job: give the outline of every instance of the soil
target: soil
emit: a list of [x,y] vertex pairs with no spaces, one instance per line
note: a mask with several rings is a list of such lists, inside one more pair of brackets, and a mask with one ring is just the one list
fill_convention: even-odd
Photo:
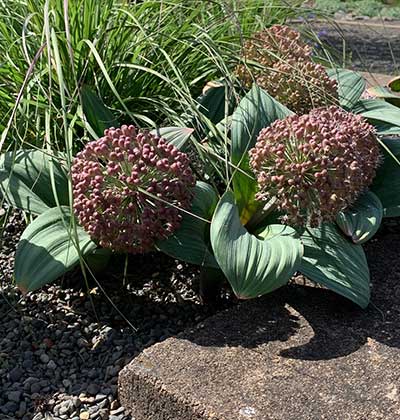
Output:
[[[361,71],[366,71],[374,73],[399,74],[400,58],[400,23],[396,22],[372,21],[368,20],[364,21],[311,21],[301,25],[305,31],[313,30],[326,45],[329,52],[336,62],[348,68]],[[317,46],[317,51],[323,56],[322,49]]]

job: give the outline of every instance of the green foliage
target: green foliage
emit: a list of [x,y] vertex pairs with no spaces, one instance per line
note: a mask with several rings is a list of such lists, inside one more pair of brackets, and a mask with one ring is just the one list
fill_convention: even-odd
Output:
[[[0,18],[0,48],[2,52],[0,79],[0,129],[8,143],[42,145],[46,137],[47,143],[65,149],[71,138],[76,139],[90,135],[81,119],[81,107],[87,108],[87,101],[92,102],[83,86],[90,86],[92,91],[121,122],[134,122],[138,125],[156,125],[161,122],[176,126],[181,114],[192,107],[191,99],[199,94],[206,81],[229,75],[229,68],[240,47],[242,37],[263,26],[281,22],[295,13],[296,1],[292,8],[277,0],[250,0],[245,3],[231,0],[222,3],[201,0],[139,1],[105,0],[77,0],[71,1],[47,0],[3,0]],[[110,115],[108,111],[94,129],[98,136]],[[67,127],[71,131],[67,140]],[[72,146],[76,149],[80,147],[78,143]],[[14,99],[19,95],[18,104]]]
[[257,188],[257,184],[250,170],[248,151],[254,146],[257,137],[261,129],[268,126],[274,121],[293,114],[291,111],[271,97],[268,93],[256,85],[254,85],[241,101],[232,116],[231,131],[231,163],[241,169],[235,171],[233,177],[233,190],[240,209],[240,218],[245,225],[261,205],[254,199]]
[[383,158],[383,164],[378,169],[378,171],[371,189],[379,198],[383,206],[384,217],[400,217],[400,144],[398,138],[381,138],[381,146]]
[[382,100],[376,99],[365,99],[357,102],[353,108],[352,107],[352,112],[362,115],[365,118],[373,122],[377,129],[382,125],[389,124],[397,127],[400,123],[400,108],[390,104]]
[[301,240],[304,246],[304,255],[299,271],[313,281],[322,285],[351,300],[363,308],[368,305],[370,294],[370,279],[367,261],[362,246],[353,244],[343,236],[333,224],[324,224],[318,228],[308,228],[301,234]]
[[[179,148],[187,148],[200,162],[199,173],[203,180],[197,182],[190,211],[182,211],[183,219],[179,229],[169,238],[156,244],[156,249],[174,257],[218,272],[222,271],[238,297],[245,299],[268,293],[286,284],[296,271],[365,307],[369,300],[369,270],[361,245],[375,234],[383,216],[400,216],[400,148],[394,139],[381,139],[383,160],[373,185],[353,206],[342,211],[336,222],[302,230],[281,224],[274,199],[269,202],[266,210],[255,198],[258,186],[250,169],[248,153],[262,128],[293,113],[256,85],[247,93],[236,85],[231,72],[236,61],[242,38],[263,25],[282,21],[293,13],[282,2],[254,0],[247,2],[230,1],[223,5],[213,2],[171,0],[165,1],[128,2],[81,0],[69,3],[67,18],[59,1],[16,2],[0,16],[0,45],[6,53],[0,76],[0,110],[5,117],[2,121],[3,137],[16,146],[45,145],[45,149],[8,152],[0,157],[0,187],[10,205],[38,215],[23,233],[16,255],[15,279],[23,291],[34,290],[55,279],[79,263],[99,270],[105,255],[76,222],[70,211],[70,198],[67,174],[75,151],[82,147],[76,139],[86,140],[101,136],[105,128],[123,121],[149,127]],[[400,130],[400,109],[380,100],[360,100],[366,82],[356,73],[338,69],[329,73],[339,81],[340,106],[366,117],[382,132]],[[29,71],[26,84],[23,80],[27,62],[38,52],[35,64]],[[218,80],[199,97],[205,81]],[[19,101],[13,101],[20,90]]]
[[218,200],[217,194],[212,187],[203,182],[197,182],[195,189],[195,195],[190,213],[185,213],[179,230],[166,240],[158,242],[157,247],[159,250],[173,257],[190,263],[212,268],[218,268],[218,264],[215,259],[211,250],[209,239],[209,228],[210,220]]
[[55,156],[50,155],[44,151],[38,150],[20,150],[16,152],[7,152],[0,156],[0,189],[7,202],[12,206],[34,214],[40,214],[52,207],[59,205],[69,205],[68,181],[67,174],[68,170],[66,166],[65,156],[59,153]]
[[86,119],[90,127],[94,132],[95,135],[99,137],[103,136],[105,128],[115,127],[118,126],[118,122],[114,117],[111,111],[105,107],[103,103],[93,91],[89,87],[84,87],[81,91],[82,105],[82,109]]
[[251,234],[244,228],[240,220],[237,206],[235,204],[233,193],[228,191],[222,197],[217,207],[212,220],[210,235],[215,257],[236,295],[242,299],[253,298],[270,292],[286,284],[298,268],[303,250],[300,240],[293,235],[293,228],[275,225],[270,227],[276,231],[273,237],[262,240]]
[[162,137],[179,149],[183,150],[194,130],[190,128],[184,127],[164,127],[157,129],[153,130],[152,133]]
[[55,280],[79,263],[81,257],[94,251],[96,245],[82,228],[71,223],[73,219],[69,207],[62,206],[47,210],[29,224],[22,235],[16,251],[14,275],[18,287],[24,292],[33,291]]
[[355,72],[344,69],[338,69],[334,68],[327,71],[329,76],[334,79],[338,81],[338,93],[340,105],[347,110],[351,110],[360,98],[366,87],[366,83],[362,76]]
[[383,215],[383,207],[381,201],[373,192],[369,191],[364,194],[350,207],[338,214],[336,221],[337,224],[344,234],[348,236],[354,244],[361,244],[366,242],[374,236],[378,229],[381,223]]

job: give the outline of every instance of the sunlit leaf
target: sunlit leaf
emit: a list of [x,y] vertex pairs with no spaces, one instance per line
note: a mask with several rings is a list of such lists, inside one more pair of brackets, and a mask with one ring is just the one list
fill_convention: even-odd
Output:
[[286,284],[291,277],[298,268],[302,258],[303,246],[291,227],[279,225],[273,228],[273,235],[265,240],[260,239],[248,232],[243,226],[240,221],[238,209],[235,203],[233,192],[226,192],[222,197],[215,211],[211,225],[211,242],[215,257],[236,295],[242,299],[253,298],[270,292]]
[[333,79],[337,80],[338,84],[338,93],[340,105],[350,111],[357,102],[366,88],[366,83],[363,77],[359,74],[353,71],[348,70],[344,69],[327,69],[328,75]]
[[[65,156],[60,153],[55,156],[48,155],[44,150],[20,150],[15,153],[11,152],[6,152],[0,156],[0,189],[9,204],[12,206],[34,214],[40,214],[52,207],[57,205],[55,194],[58,199],[60,205],[69,205],[69,200],[67,170],[64,160]],[[55,190],[53,190],[52,175],[54,176],[54,184]]]
[[80,257],[90,253],[96,248],[96,244],[92,241],[89,236],[81,227],[77,226],[76,230],[79,247],[79,252],[75,242],[75,235],[71,225],[71,215],[69,207],[63,206],[59,208],[52,208],[43,213],[27,226],[21,237],[16,251],[14,275],[18,287],[24,292],[33,291],[55,280],[68,271],[78,263]]
[[254,146],[259,133],[261,129],[268,126],[276,120],[282,119],[294,113],[278,102],[262,89],[255,84],[241,101],[238,107],[232,115],[231,132],[231,161],[234,165],[238,165],[243,172],[236,170],[233,179],[233,189],[239,208],[241,221],[245,224],[257,210],[262,205],[254,199],[257,188],[256,181],[252,172],[249,167],[249,161],[248,152],[250,148]]
[[151,133],[162,137],[177,148],[179,149],[183,149],[190,137],[194,130],[192,128],[182,127],[162,127],[164,128],[159,128],[151,131]]

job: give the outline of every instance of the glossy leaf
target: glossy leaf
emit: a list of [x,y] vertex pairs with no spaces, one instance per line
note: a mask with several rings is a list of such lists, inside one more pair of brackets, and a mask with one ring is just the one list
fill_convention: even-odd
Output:
[[157,249],[173,257],[190,263],[213,268],[218,268],[218,264],[215,259],[212,253],[209,242],[209,235],[210,223],[204,220],[211,220],[212,215],[218,200],[217,195],[212,187],[204,182],[198,181],[195,187],[195,195],[192,206],[191,211],[194,215],[199,216],[201,219],[189,214],[183,212],[183,219],[180,228],[170,237],[166,240],[157,242]]
[[0,189],[9,204],[12,206],[34,214],[40,214],[52,207],[57,205],[54,192],[52,186],[52,172],[54,176],[54,182],[56,193],[60,205],[68,205],[69,200],[67,170],[65,164],[61,161],[66,157],[59,153],[57,157],[52,157],[40,150],[20,150],[15,153],[11,152],[6,152],[0,156]]
[[400,125],[400,108],[397,107],[382,100],[376,99],[367,99],[365,100],[361,100],[353,107],[352,112],[359,114],[369,120],[375,120],[380,121],[387,124],[396,125]]
[[[70,227],[71,217],[70,209],[66,206],[49,209],[38,217],[31,223],[26,228],[21,237],[16,251],[14,275],[18,287],[24,292],[33,291],[55,280],[72,268],[79,262],[79,253],[75,245],[73,229]],[[77,226],[77,233],[80,252],[82,256],[92,252],[96,248],[96,244],[92,242],[89,236],[81,227]]]
[[179,149],[183,149],[192,134],[194,130],[192,128],[182,127],[162,127],[164,128],[159,128],[151,131],[151,133],[162,137],[177,148]]
[[400,216],[400,141],[396,138],[383,138],[380,140],[382,144],[381,149],[383,157],[383,161],[379,167],[373,183],[370,189],[375,193],[382,203],[384,217],[396,217]]
[[338,93],[340,105],[344,108],[350,110],[357,102],[366,88],[366,83],[363,77],[359,74],[353,71],[348,70],[344,69],[328,69],[327,71],[329,76],[333,79],[337,80],[338,84]]
[[370,297],[370,276],[367,261],[362,246],[351,243],[338,229],[334,224],[324,224],[318,228],[309,228],[302,234],[301,239],[304,245],[304,256],[299,271],[311,280],[322,285],[343,296],[351,300],[363,308],[368,305]]
[[120,125],[110,110],[106,108],[104,104],[98,96],[90,88],[85,86],[81,91],[82,106],[83,112],[87,121],[94,131],[99,137],[103,136],[104,130],[111,127],[116,127]]
[[260,203],[256,201],[254,197],[257,190],[257,184],[253,174],[249,167],[249,161],[248,152],[250,148],[254,146],[259,133],[261,129],[268,126],[277,119],[282,119],[294,113],[288,109],[273,98],[266,92],[254,84],[252,88],[242,100],[232,116],[231,131],[231,162],[236,165],[246,173],[236,170],[233,179],[233,189],[239,208],[241,221],[245,224],[260,207]]
[[253,298],[270,292],[286,284],[297,269],[300,263],[303,249],[300,240],[293,235],[293,229],[279,225],[275,233],[270,239],[262,240],[251,234],[244,228],[240,221],[238,209],[235,203],[233,192],[226,192],[222,197],[215,211],[211,225],[210,238],[215,257],[236,295],[242,299]]
[[282,119],[294,113],[288,109],[283,105],[278,102],[265,91],[255,84],[241,101],[232,116],[231,132],[232,134],[232,143],[231,160],[233,164],[237,164],[241,162],[243,158],[250,148],[254,146],[258,135],[262,128],[269,126],[273,122],[278,119]]
[[382,220],[383,214],[383,207],[381,202],[377,196],[372,192],[368,191],[361,196],[352,206],[338,214],[336,221],[337,224],[344,234],[350,238],[354,244],[359,244],[364,243],[373,237],[378,230]]

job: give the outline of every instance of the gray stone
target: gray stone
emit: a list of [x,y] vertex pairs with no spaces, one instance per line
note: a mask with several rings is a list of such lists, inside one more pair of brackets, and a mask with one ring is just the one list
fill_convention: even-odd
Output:
[[24,373],[23,370],[18,367],[14,367],[9,373],[10,380],[13,382],[18,382],[22,377]]
[[98,402],[100,402],[106,399],[107,397],[107,395],[103,394],[97,394],[95,397],[95,401]]
[[125,409],[125,408],[121,406],[122,407],[116,408],[118,409],[112,410],[111,409],[110,414],[116,416],[124,413]]
[[30,390],[32,394],[39,393],[42,387],[41,388],[40,382],[35,382],[34,384],[33,382],[30,388]]
[[20,401],[22,393],[20,392],[22,391],[12,391],[7,393],[7,397],[9,401],[17,402],[18,403]]
[[13,401],[9,401],[2,407],[1,408],[3,412],[9,415],[11,415],[15,414],[18,409],[18,405],[17,403]]
[[21,417],[25,414],[27,409],[27,405],[25,401],[22,401],[19,406],[18,412],[16,414],[20,417]]
[[40,359],[43,364],[47,364],[48,363],[50,359],[48,355],[46,353],[43,353],[40,355]]
[[50,360],[47,364],[47,368],[53,370],[55,370],[57,368],[57,364],[52,360]]
[[400,384],[398,378],[398,367],[400,363],[400,313],[399,309],[400,259],[398,255],[398,235],[385,236],[385,241],[372,241],[365,247],[372,263],[370,267],[374,290],[372,303],[365,311],[326,289],[291,285],[262,298],[246,302],[210,318],[196,328],[148,348],[121,371],[119,378],[119,396],[121,404],[139,420],[243,420],[247,419],[260,420],[309,420],[313,419],[348,420],[394,420],[400,418]]
[[93,384],[89,384],[89,386],[87,388],[87,393],[94,396],[95,395],[99,392],[100,388],[99,385],[92,383]]

